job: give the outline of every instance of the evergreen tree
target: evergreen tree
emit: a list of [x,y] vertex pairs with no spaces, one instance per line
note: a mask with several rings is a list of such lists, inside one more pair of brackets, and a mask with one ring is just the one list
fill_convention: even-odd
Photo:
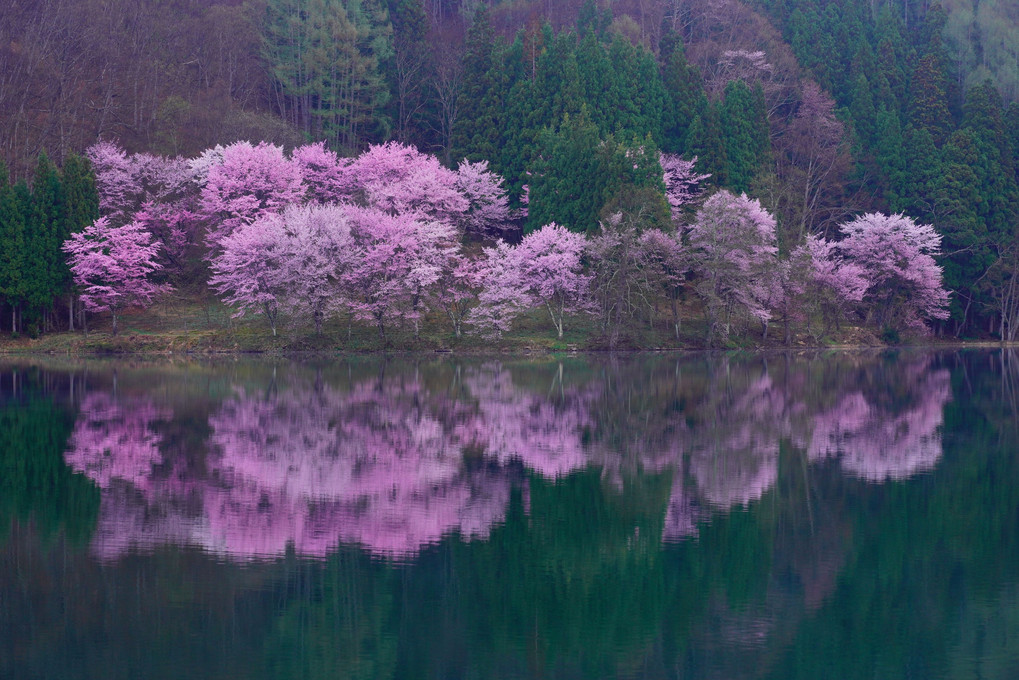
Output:
[[910,94],[908,111],[910,123],[918,129],[923,129],[929,132],[938,146],[944,143],[954,126],[948,106],[946,91],[947,78],[937,56],[929,54],[920,59],[910,80]]
[[388,105],[389,118],[393,120],[395,137],[403,143],[419,142],[419,147],[425,141],[421,121],[426,105],[425,90],[432,68],[427,40],[429,27],[428,18],[421,0],[389,0],[388,9],[393,29],[392,53],[385,65],[393,96]]
[[495,77],[496,62],[494,33],[491,25],[488,6],[482,2],[477,8],[470,28],[467,33],[463,61],[463,89],[461,111],[452,132],[452,156],[456,161],[465,158],[473,162],[484,160],[492,161],[498,157],[498,139],[492,139],[492,132],[501,128],[501,103],[496,86]]
[[850,94],[850,116],[861,144],[868,147],[874,142],[877,115],[871,90],[871,85],[865,74],[861,72],[855,79]]
[[596,125],[588,118],[585,108],[578,117],[566,117],[557,131],[547,127],[538,138],[542,152],[536,157],[531,175],[528,231],[533,231],[553,221],[573,231],[592,233],[598,229],[599,215],[606,204],[624,205],[621,195],[643,189],[652,189],[657,192],[658,202],[664,206],[664,187],[657,149],[649,135],[643,139],[633,137],[622,142],[611,135],[602,139]]
[[699,101],[704,97],[703,82],[697,69],[687,61],[682,43],[676,33],[666,24],[660,44],[661,74],[665,98],[662,116],[662,150],[671,153],[682,153],[687,151],[688,135],[693,120],[697,114]]
[[17,329],[17,311],[24,302],[25,290],[25,243],[24,238],[26,211],[29,202],[23,198],[29,193],[23,182],[16,187],[9,185],[7,167],[0,161],[0,299],[10,308],[12,321],[11,325],[12,331]]
[[752,90],[744,81],[738,80],[727,83],[720,117],[722,137],[726,150],[728,183],[736,192],[747,192],[755,176],[765,164],[770,148],[767,117],[763,94],[759,87]]
[[688,154],[697,157],[697,171],[711,175],[710,182],[718,186],[727,186],[729,179],[726,145],[723,141],[720,118],[718,108],[708,100],[707,95],[701,95],[698,104],[698,112],[691,122],[687,135],[686,149]]
[[57,169],[44,152],[39,155],[32,186],[31,206],[26,223],[26,265],[25,292],[29,308],[39,315],[48,313],[60,291],[61,275],[66,268],[61,248],[62,242],[61,237],[65,223],[66,210],[64,192]]
[[[94,175],[89,160],[76,154],[70,154],[64,164],[62,171],[62,182],[65,199],[65,220],[59,235],[61,245],[73,234],[80,232],[99,218],[99,202]],[[62,292],[71,289],[71,275],[65,259],[61,258],[61,263],[57,270],[59,288]],[[74,295],[68,295],[68,330],[74,330]]]
[[268,63],[281,115],[312,139],[325,139],[348,149],[359,149],[366,141],[380,136],[387,124],[381,111],[389,96],[378,64],[389,57],[391,28],[386,10],[373,0],[268,0],[263,27],[263,55]]
[[873,148],[876,162],[879,170],[884,177],[883,192],[885,201],[890,205],[897,204],[898,198],[904,179],[903,175],[905,170],[903,163],[903,139],[899,116],[895,111],[882,106],[878,110],[875,120],[875,143]]

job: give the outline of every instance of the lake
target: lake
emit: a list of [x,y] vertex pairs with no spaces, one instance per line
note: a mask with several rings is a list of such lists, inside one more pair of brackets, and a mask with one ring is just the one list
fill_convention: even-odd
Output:
[[434,357],[185,361],[25,361],[0,365],[0,678],[868,678],[1019,678],[1019,354],[1000,350],[898,352],[637,355],[527,359]]

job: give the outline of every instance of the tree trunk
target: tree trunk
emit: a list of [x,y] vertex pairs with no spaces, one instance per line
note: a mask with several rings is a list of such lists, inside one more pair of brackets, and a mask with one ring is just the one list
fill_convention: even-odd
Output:
[[112,314],[112,335],[117,337],[118,331],[118,318],[115,310]]

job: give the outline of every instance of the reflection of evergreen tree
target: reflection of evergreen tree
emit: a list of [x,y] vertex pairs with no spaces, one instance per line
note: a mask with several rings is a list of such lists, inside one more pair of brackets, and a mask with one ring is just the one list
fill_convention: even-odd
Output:
[[14,520],[32,523],[45,534],[62,531],[75,542],[87,542],[95,525],[99,506],[99,491],[84,475],[72,473],[64,461],[63,454],[74,423],[74,416],[65,409],[58,407],[50,397],[43,395],[30,376],[15,373],[2,376],[4,381],[13,380],[24,381],[19,388],[20,395],[0,405],[0,530],[6,531]]

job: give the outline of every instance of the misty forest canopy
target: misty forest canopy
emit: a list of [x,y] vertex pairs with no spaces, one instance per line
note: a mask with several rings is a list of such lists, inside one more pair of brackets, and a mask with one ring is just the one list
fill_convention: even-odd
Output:
[[[524,307],[544,308],[561,336],[564,314],[595,313],[605,327],[644,314],[650,324],[679,297],[698,299],[715,340],[750,321],[779,320],[829,328],[848,318],[895,329],[916,328],[931,320],[944,332],[1011,334],[1016,312],[1019,113],[1011,42],[1015,21],[1003,3],[793,0],[528,3],[427,0],[294,0],[138,2],[75,0],[0,3],[0,112],[7,131],[0,144],[12,180],[0,189],[0,289],[6,328],[65,328],[81,322],[80,307],[111,312],[148,301],[162,290],[205,276],[226,301],[273,317],[273,305],[296,290],[294,281],[246,302],[230,272],[247,268],[241,240],[286,233],[292,254],[313,269],[305,239],[354,252],[409,237],[428,266],[416,271],[415,284],[384,304],[363,292],[378,285],[347,268],[326,278],[343,283],[346,311],[380,329],[443,308],[457,330],[469,317],[501,330]],[[470,257],[484,272],[445,268],[464,241],[537,234],[553,223],[567,228],[548,248],[560,253],[570,232],[583,234],[582,293],[531,291],[525,299],[491,291],[522,275],[505,243]],[[861,223],[902,242],[895,273],[859,250],[879,232],[853,230]],[[392,185],[407,196],[378,196],[381,168],[402,155],[421,171]],[[459,276],[463,297],[439,303],[425,293],[444,276]],[[82,285],[90,268],[109,272],[111,260],[126,266],[117,280]],[[422,208],[408,196],[442,187],[449,204]],[[732,278],[716,282],[711,257],[730,258]],[[620,294],[619,272],[656,292]],[[697,162],[670,180],[669,163]],[[732,282],[758,280],[765,271],[770,290]],[[329,310],[310,310],[317,328]],[[809,290],[824,279],[828,296]],[[812,307],[814,320],[791,318]],[[789,303],[799,294],[812,305]]]

